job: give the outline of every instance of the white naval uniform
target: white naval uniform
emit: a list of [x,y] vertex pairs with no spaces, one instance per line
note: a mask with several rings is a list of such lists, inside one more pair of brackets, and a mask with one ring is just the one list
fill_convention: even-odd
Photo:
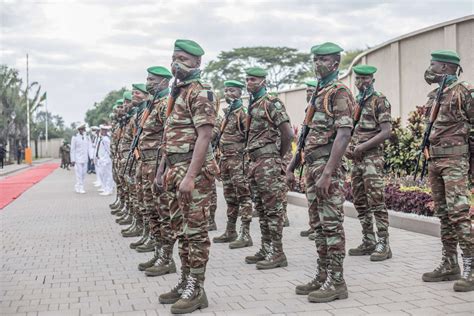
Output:
[[96,158],[97,162],[96,169],[100,170],[99,175],[100,180],[102,184],[102,188],[104,191],[104,193],[112,193],[114,188],[114,183],[112,173],[112,163],[110,149],[110,145],[111,141],[109,136],[101,136],[98,142],[97,151],[97,156]]
[[72,137],[71,143],[71,147],[70,156],[71,162],[75,163],[76,184],[75,187],[76,192],[84,192],[84,179],[87,172],[87,165],[89,156],[90,142],[90,138],[85,133],[82,135],[79,133]]

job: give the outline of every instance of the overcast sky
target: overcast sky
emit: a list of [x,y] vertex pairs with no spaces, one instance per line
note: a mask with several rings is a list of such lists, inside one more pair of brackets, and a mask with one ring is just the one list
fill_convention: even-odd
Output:
[[50,111],[63,116],[67,123],[83,120],[86,110],[102,99],[109,91],[124,86],[130,87],[131,82],[143,82],[146,76],[146,67],[153,65],[169,66],[175,38],[188,38],[199,42],[206,52],[203,58],[204,65],[217,56],[220,51],[246,46],[287,46],[306,51],[314,44],[329,41],[336,42],[346,49],[364,48],[377,45],[398,36],[432,25],[468,15],[473,13],[474,0],[432,1],[428,0],[378,1],[357,0],[349,1],[291,0],[285,1],[224,1],[202,1],[88,0],[26,0],[22,1],[0,0],[0,63],[19,69],[25,79],[25,54],[30,53],[30,81],[38,81],[48,93],[48,106]]

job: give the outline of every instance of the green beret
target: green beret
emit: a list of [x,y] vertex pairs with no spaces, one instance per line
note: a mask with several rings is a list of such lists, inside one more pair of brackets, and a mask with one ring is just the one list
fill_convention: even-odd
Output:
[[260,67],[252,67],[245,69],[245,71],[247,76],[262,77],[266,77],[267,75],[267,71],[264,69]]
[[154,75],[163,77],[169,79],[173,77],[173,76],[170,71],[166,68],[161,66],[152,66],[147,69],[147,72]]
[[373,66],[367,65],[361,65],[361,64],[353,67],[353,70],[356,74],[361,75],[373,75],[377,70],[377,68]]
[[148,94],[147,90],[146,89],[146,85],[142,83],[138,83],[136,84],[132,84],[133,89],[135,89],[145,93]]
[[132,99],[132,95],[131,91],[125,91],[123,94],[123,100],[127,100],[131,101]]
[[307,85],[309,87],[317,87],[318,83],[318,81],[316,80],[307,80],[306,82],[305,80],[305,85]]
[[239,81],[235,80],[228,80],[224,82],[224,86],[227,87],[234,87],[241,88],[245,87],[245,84]]
[[430,60],[435,61],[450,63],[458,65],[460,64],[460,58],[457,52],[450,50],[436,50],[431,53],[432,59]]
[[118,101],[117,99],[115,103],[118,104],[123,104],[124,100],[125,99],[118,99]]
[[177,51],[184,51],[192,55],[196,56],[200,56],[204,55],[204,51],[200,45],[194,41],[190,40],[182,39],[177,39],[175,42],[174,46],[174,50]]
[[338,54],[342,52],[344,50],[340,46],[334,43],[328,42],[322,44],[313,46],[311,49],[311,53],[315,55],[329,55]]

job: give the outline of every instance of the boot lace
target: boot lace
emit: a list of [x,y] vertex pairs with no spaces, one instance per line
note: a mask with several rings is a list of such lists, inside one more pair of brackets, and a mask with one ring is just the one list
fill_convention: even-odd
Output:
[[189,276],[188,279],[188,283],[187,281],[186,287],[181,296],[182,299],[187,299],[191,298],[192,294],[194,293],[197,282],[197,280],[195,277]]
[[446,252],[443,248],[442,252],[442,256],[441,260],[439,264],[434,270],[435,271],[443,271],[445,267],[445,266],[448,262],[448,258],[447,257]]
[[320,289],[323,290],[328,290],[333,286],[333,282],[332,275],[331,271],[328,270],[327,277],[323,285],[322,285]]
[[375,252],[381,253],[382,252],[385,250],[386,245],[384,241],[378,241],[375,248]]
[[463,271],[462,278],[464,279],[468,279],[470,276],[472,268],[472,257],[463,257]]
[[270,261],[273,257],[275,253],[273,247],[269,247],[265,256],[265,260]]
[[186,279],[186,276],[184,274],[180,274],[177,284],[173,287],[171,291],[176,292],[180,293],[179,292],[179,291],[182,287],[182,286]]

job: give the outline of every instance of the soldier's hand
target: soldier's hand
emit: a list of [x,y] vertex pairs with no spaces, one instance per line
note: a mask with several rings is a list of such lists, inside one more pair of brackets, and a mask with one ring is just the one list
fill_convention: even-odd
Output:
[[354,155],[352,150],[348,149],[345,154],[346,158],[348,158],[350,160],[354,160]]
[[316,184],[316,193],[318,197],[325,198],[329,197],[329,190],[331,183],[331,176],[326,175],[322,174]]
[[353,152],[353,157],[355,161],[362,161],[363,153],[363,152],[360,147],[361,146],[356,146]]
[[290,188],[293,188],[296,182],[295,176],[294,173],[288,170],[286,172],[286,179],[287,183]]
[[193,192],[195,186],[194,181],[194,179],[188,176],[185,176],[181,183],[180,183],[178,191],[179,195],[178,199],[182,201],[183,203],[188,204],[191,202],[192,198],[192,190]]
[[154,193],[162,193],[163,191],[163,175],[161,172],[157,172],[157,173],[154,179],[153,184],[153,189]]

